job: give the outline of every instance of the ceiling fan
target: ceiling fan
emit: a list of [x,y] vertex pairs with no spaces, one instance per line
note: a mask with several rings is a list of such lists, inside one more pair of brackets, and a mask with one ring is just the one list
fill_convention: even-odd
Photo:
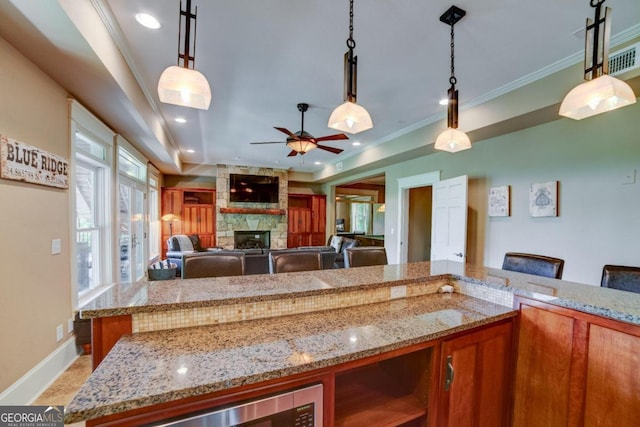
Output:
[[337,154],[341,153],[344,149],[342,149],[321,145],[318,143],[324,141],[343,140],[350,139],[343,133],[335,134],[316,138],[304,130],[304,114],[308,109],[309,105],[305,103],[300,103],[296,105],[302,115],[301,124],[301,131],[294,133],[285,128],[277,127],[273,127],[289,136],[285,142],[280,141],[274,142],[253,142],[250,144],[266,144],[285,143],[292,150],[288,155],[289,158],[300,154],[301,156],[313,149],[317,148]]

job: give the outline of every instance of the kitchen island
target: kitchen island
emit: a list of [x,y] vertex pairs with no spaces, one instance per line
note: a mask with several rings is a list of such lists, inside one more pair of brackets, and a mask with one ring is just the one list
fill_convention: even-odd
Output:
[[[444,397],[440,391],[446,380],[447,354],[457,355],[456,345],[484,333],[493,346],[499,341],[503,349],[496,368],[505,370],[498,388],[506,395],[512,376],[507,368],[518,353],[511,351],[511,322],[523,305],[542,304],[624,325],[625,332],[635,338],[640,320],[640,296],[540,277],[443,261],[276,275],[121,284],[82,309],[82,316],[97,319],[131,317],[131,334],[121,337],[65,411],[65,423],[95,418],[95,423],[118,420],[129,426],[134,418],[149,422],[313,382],[325,383],[324,425],[342,425],[357,412],[357,402],[344,409],[336,397],[350,388],[344,385],[370,376],[357,376],[352,382],[343,372],[374,367],[394,360],[420,360],[415,364],[427,375],[422,384],[407,384],[408,393],[416,424],[455,425],[449,409],[459,383],[454,382],[453,397]],[[499,424],[507,425],[511,411],[504,404],[496,410]],[[445,285],[453,286],[455,293],[437,293]]]

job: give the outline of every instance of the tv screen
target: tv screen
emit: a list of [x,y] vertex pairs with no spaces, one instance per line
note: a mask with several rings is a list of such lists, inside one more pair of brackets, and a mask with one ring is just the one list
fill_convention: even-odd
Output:
[[237,174],[230,174],[230,202],[237,202],[272,203],[278,203],[279,199],[279,181],[278,177]]

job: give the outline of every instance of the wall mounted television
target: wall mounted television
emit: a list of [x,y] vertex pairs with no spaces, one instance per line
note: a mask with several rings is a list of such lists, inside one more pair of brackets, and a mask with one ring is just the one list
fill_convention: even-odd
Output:
[[238,174],[230,174],[230,202],[276,203],[279,203],[279,178],[276,176],[265,176]]

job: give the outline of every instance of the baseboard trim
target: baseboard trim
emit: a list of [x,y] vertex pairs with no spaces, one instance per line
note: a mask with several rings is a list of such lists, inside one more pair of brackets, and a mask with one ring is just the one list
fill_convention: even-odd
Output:
[[0,394],[0,405],[29,405],[45,390],[80,356],[81,352],[75,344],[75,338],[71,337],[12,385]]

